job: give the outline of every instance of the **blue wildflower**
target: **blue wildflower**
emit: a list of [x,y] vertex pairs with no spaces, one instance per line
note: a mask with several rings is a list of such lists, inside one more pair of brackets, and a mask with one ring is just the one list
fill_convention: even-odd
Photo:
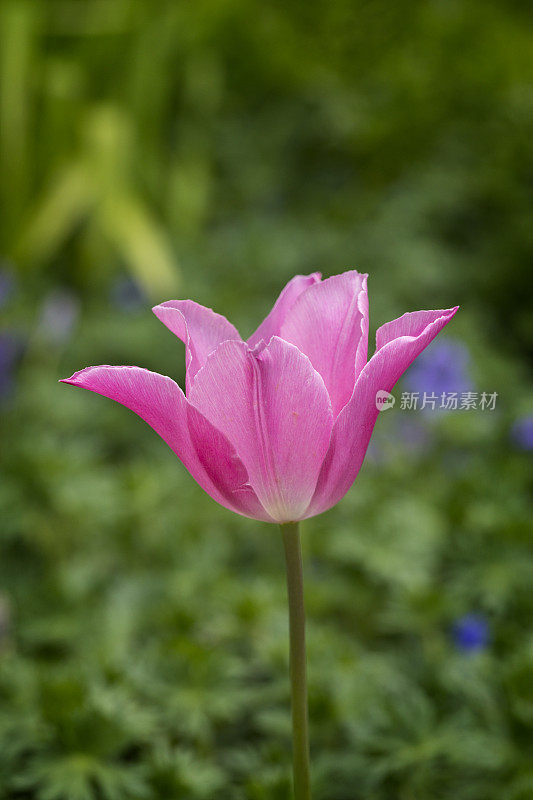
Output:
[[121,276],[114,281],[111,288],[110,295],[111,302],[119,309],[124,312],[132,312],[145,307],[147,303],[147,298],[142,288],[133,278],[125,276]]
[[525,450],[533,450],[533,414],[529,414],[517,420],[512,427],[511,432],[511,437],[518,448]]
[[407,372],[404,381],[406,387],[409,392],[419,393],[421,400],[426,392],[427,396],[434,394],[437,398],[436,408],[439,408],[442,394],[458,393],[459,398],[462,392],[472,391],[473,385],[469,372],[470,359],[468,349],[458,341],[448,340],[441,342],[437,342],[428,347],[417,359]]
[[14,274],[12,269],[8,266],[2,266],[0,269],[0,308],[5,306],[15,291],[16,285]]
[[68,341],[79,316],[79,301],[75,294],[66,289],[54,289],[46,297],[42,306],[38,325],[40,334],[43,339],[55,345],[60,345]]
[[433,440],[431,432],[426,424],[421,424],[409,417],[404,417],[398,425],[395,434],[397,440],[403,452],[408,454],[417,455],[423,455],[430,450]]
[[15,385],[15,379],[14,374],[17,363],[22,353],[22,345],[20,340],[16,335],[9,331],[2,331],[0,334],[0,400],[8,397],[13,393]]
[[468,613],[456,620],[452,628],[453,639],[457,648],[466,653],[473,653],[485,649],[488,643],[490,633],[488,621],[484,616],[478,613]]

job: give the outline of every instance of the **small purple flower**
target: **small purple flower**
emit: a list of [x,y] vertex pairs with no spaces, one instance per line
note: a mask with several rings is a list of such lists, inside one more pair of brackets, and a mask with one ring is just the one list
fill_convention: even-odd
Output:
[[456,620],[453,626],[452,631],[453,639],[457,649],[466,653],[473,653],[485,649],[488,643],[490,634],[489,625],[487,620],[482,614],[476,613],[468,613]]
[[55,345],[64,344],[70,337],[79,316],[79,300],[71,291],[64,289],[54,289],[47,296],[42,305],[38,327],[42,338]]
[[434,440],[433,431],[425,419],[420,422],[412,416],[404,414],[395,416],[390,427],[386,429],[382,428],[374,432],[367,453],[367,460],[376,465],[384,465],[400,457],[405,459],[406,457],[417,458],[422,457],[430,451]]
[[120,310],[127,313],[130,313],[145,307],[147,304],[147,298],[142,288],[133,278],[126,276],[121,276],[114,281],[110,293],[110,298],[112,303]]
[[430,431],[424,419],[422,425],[411,417],[403,417],[398,423],[395,433],[395,437],[402,450],[412,455],[425,455],[431,448],[433,441],[432,431]]
[[511,431],[511,437],[516,446],[520,449],[525,450],[533,450],[533,414],[529,414],[517,420],[513,425]]
[[11,267],[4,265],[0,267],[0,308],[5,306],[15,291],[16,285],[14,273]]
[[14,374],[17,363],[21,356],[23,349],[21,341],[13,332],[7,331],[0,331],[0,400],[7,398],[13,393],[15,385]]
[[437,399],[435,407],[439,408],[442,394],[458,393],[459,397],[462,392],[472,391],[473,386],[469,372],[470,357],[467,348],[459,341],[449,340],[435,343],[426,350],[410,368],[405,375],[405,385],[409,392],[419,393],[421,401],[424,395],[436,395]]

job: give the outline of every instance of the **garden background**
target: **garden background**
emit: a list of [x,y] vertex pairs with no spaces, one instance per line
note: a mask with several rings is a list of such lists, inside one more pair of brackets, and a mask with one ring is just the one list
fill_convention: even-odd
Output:
[[[531,524],[533,175],[533,7],[518,0],[328,0],[252,3],[241,0],[91,0],[4,0],[0,6],[2,261],[0,273],[0,799],[18,800],[283,800],[290,790],[290,741],[287,622],[282,546],[278,529],[232,515],[203,494],[166,446],[135,416],[108,400],[56,383],[77,369],[97,363],[137,364],[184,381],[183,347],[149,312],[154,302],[188,296],[227,315],[245,335],[252,332],[290,276],[319,269],[327,276],[353,266],[370,274],[371,330],[408,310],[462,306],[455,320],[396,388],[396,407],[380,414],[370,452],[355,486],[335,509],[304,524],[313,777],[316,800],[530,800],[533,796],[533,562]],[[495,409],[401,410],[401,392],[497,392]]]

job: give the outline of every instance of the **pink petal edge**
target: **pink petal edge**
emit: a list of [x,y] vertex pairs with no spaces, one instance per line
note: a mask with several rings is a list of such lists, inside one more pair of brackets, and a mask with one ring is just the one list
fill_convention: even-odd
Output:
[[208,355],[224,340],[241,340],[241,336],[235,327],[223,316],[215,312],[211,309],[189,300],[170,300],[153,307],[152,311],[164,325],[184,342],[186,349],[186,390],[188,394],[196,373],[204,364]]
[[308,275],[297,275],[290,280],[284,287],[270,312],[256,330],[248,339],[248,344],[252,349],[263,340],[266,345],[274,335],[278,335],[282,325],[287,315],[298,299],[300,295],[313,285],[320,282],[321,278],[321,273],[315,272]]
[[138,367],[101,365],[80,370],[61,382],[81,387],[119,402],[138,415],[154,429],[174,452],[199,485],[215,500],[224,507],[241,515],[265,521],[273,521],[260,504],[249,484],[247,471],[224,435],[187,401],[180,387],[171,378]]
[[[454,316],[459,306],[447,310],[414,312],[391,322],[379,329],[377,339],[381,345],[363,369],[356,382],[351,399],[341,412],[334,425],[329,448],[325,458],[314,495],[305,516],[310,517],[328,510],[343,497],[355,480],[363,462],[373,429],[379,413],[375,400],[377,390],[390,391],[408,367]],[[388,337],[394,333],[396,338]]]
[[313,366],[323,378],[330,397],[335,419],[351,397],[356,379],[366,362],[368,337],[368,310],[367,275],[353,269],[342,274],[333,276],[308,288],[298,299],[289,312],[281,328],[280,335],[284,340],[297,346],[301,352],[308,356]]

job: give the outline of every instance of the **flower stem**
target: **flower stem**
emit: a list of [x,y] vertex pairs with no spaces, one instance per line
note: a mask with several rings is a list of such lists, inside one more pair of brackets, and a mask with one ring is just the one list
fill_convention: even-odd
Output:
[[310,779],[307,692],[305,632],[305,620],[302,561],[299,524],[295,522],[281,525],[285,553],[289,610],[290,648],[290,671],[292,706],[293,752],[294,800],[310,800]]

